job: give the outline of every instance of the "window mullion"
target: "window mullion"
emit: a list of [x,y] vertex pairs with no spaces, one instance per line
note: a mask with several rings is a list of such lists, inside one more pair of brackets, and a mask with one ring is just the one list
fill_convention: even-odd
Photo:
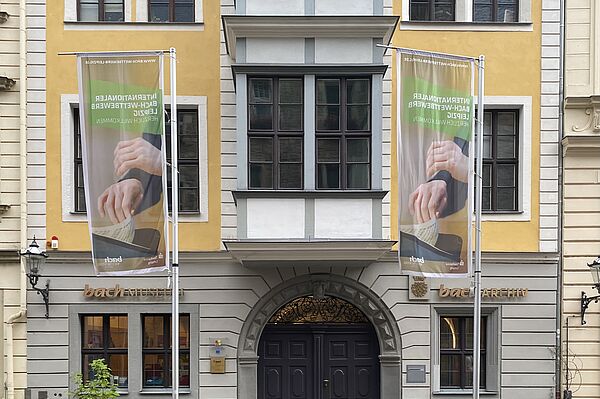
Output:
[[103,355],[106,363],[109,368],[110,366],[110,360],[108,352],[108,348],[110,344],[109,339],[110,319],[109,315],[105,314],[102,319],[103,319],[103,337],[104,341],[103,350]]
[[348,105],[347,104],[347,78],[342,78],[340,81],[340,155],[339,159],[340,169],[340,189],[347,189],[346,168],[347,168],[346,161],[346,153],[347,149],[346,142],[347,120]]
[[431,21],[432,21],[433,16],[434,12],[433,13],[434,7],[434,1],[436,0],[429,0],[428,9],[428,20]]
[[280,121],[279,114],[280,99],[279,90],[279,78],[275,78],[277,79],[273,79],[273,91],[272,95],[273,105],[273,164],[273,189],[279,189],[281,185],[280,186],[279,143],[279,125]]

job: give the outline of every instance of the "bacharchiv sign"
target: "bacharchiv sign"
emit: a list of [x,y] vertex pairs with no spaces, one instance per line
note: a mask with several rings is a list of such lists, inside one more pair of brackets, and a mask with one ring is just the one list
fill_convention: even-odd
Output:
[[[110,288],[94,288],[86,284],[82,293],[84,297],[89,298],[107,299],[127,297],[168,297],[172,296],[172,289],[168,288],[132,288],[122,287],[118,284]],[[179,296],[183,296],[184,292],[182,288],[179,291]]]
[[[481,294],[482,298],[520,298],[528,296],[528,288],[483,288]],[[468,298],[472,296],[469,288],[448,288],[441,284],[438,291],[438,296],[442,298]]]

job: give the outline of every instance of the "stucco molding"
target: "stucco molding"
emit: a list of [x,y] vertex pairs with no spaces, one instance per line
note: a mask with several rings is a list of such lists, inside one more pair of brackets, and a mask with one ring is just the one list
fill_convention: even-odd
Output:
[[585,119],[583,124],[571,124],[570,130],[574,132],[579,133],[590,131],[596,133],[600,133],[600,96],[591,96],[589,97],[569,97],[565,99],[565,110],[584,110]]
[[0,250],[0,264],[11,263],[20,263],[20,256],[18,251],[16,250]]
[[[382,369],[387,371],[381,373],[382,397],[400,397],[400,384],[390,376],[401,375],[401,336],[394,316],[376,293],[354,280],[341,276],[326,274],[314,274],[298,277],[281,284],[273,289],[256,304],[245,321],[240,334],[238,345],[238,399],[255,399],[257,395],[256,379],[258,362],[258,346],[261,334],[270,317],[280,308],[291,301],[302,296],[312,295],[316,292],[328,296],[336,297],[347,301],[358,307],[367,317],[374,327],[379,341],[381,365]],[[395,372],[388,372],[392,367]]]
[[586,154],[591,155],[597,155],[600,151],[600,135],[591,136],[589,135],[582,136],[584,135],[572,136],[574,135],[565,137],[562,141],[563,153],[564,156],[577,155],[577,154],[582,155]]

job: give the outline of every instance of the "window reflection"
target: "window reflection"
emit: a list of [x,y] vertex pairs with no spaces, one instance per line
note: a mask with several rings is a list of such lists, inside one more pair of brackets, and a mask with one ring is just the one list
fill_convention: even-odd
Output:
[[85,315],[81,316],[82,332],[82,374],[85,380],[90,379],[94,377],[90,364],[93,360],[104,359],[106,363],[109,367],[116,382],[120,388],[127,388],[128,382],[128,319],[126,315],[108,315]]
[[[171,315],[142,315],[143,337],[142,359],[143,385],[145,387],[171,387],[171,359],[172,355],[171,332]],[[190,365],[189,359],[190,355],[190,318],[188,314],[181,314],[179,321],[180,386],[185,387],[189,387]]]

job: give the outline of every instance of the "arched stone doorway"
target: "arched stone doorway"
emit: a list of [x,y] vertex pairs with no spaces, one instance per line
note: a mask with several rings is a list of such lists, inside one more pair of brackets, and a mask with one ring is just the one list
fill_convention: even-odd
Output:
[[327,296],[343,299],[356,307],[365,315],[375,331],[380,352],[379,356],[380,368],[380,398],[400,398],[401,392],[401,350],[400,333],[393,315],[380,298],[366,287],[359,283],[346,277],[334,275],[306,275],[288,281],[273,289],[257,303],[250,313],[242,328],[238,344],[238,399],[257,399],[258,385],[258,348],[261,335],[268,322],[278,309],[297,298],[311,296],[318,298],[323,298]]
[[325,399],[348,398],[360,398],[379,399],[380,383],[379,375],[380,369],[379,355],[380,351],[375,329],[364,314],[352,304],[342,299],[329,296],[318,298],[311,295],[295,299],[282,307],[270,318],[261,335],[258,348],[258,399],[281,398],[321,398]]

